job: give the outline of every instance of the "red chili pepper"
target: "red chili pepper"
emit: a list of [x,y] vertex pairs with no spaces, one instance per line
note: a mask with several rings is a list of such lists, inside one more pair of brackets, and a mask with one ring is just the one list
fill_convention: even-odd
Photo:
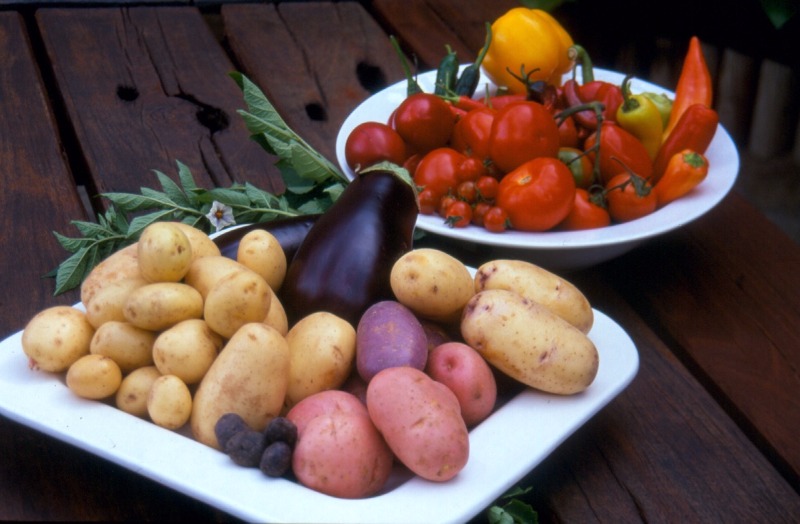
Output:
[[600,141],[598,146],[597,141],[598,130],[589,136],[584,143],[584,148],[590,155],[599,170],[601,182],[604,185],[617,174],[629,172],[629,170],[646,180],[652,176],[653,164],[645,147],[637,138],[614,122],[604,121],[599,129]]
[[[567,107],[581,106],[591,102],[598,102],[604,105],[602,113],[603,119],[607,121],[616,121],[616,112],[624,100],[620,86],[607,82],[594,79],[592,62],[587,52],[581,46],[573,45],[570,49],[570,54],[581,68],[582,76],[582,84],[578,84],[574,78],[566,81],[562,87],[563,97]],[[578,124],[589,129],[596,129],[598,122],[597,115],[593,110],[575,112],[574,116]]]
[[707,177],[709,166],[708,160],[701,154],[690,149],[686,149],[672,156],[662,177],[654,187],[658,202],[659,208],[687,194]]
[[703,54],[700,40],[694,35],[690,40],[689,46],[677,84],[675,97],[672,108],[669,121],[664,132],[665,139],[677,124],[684,112],[692,105],[698,103],[711,107],[713,97],[712,78]]
[[662,176],[672,156],[685,149],[691,149],[704,155],[716,132],[719,121],[718,113],[713,109],[703,104],[693,104],[687,108],[672,131],[661,146],[653,163],[652,183],[656,184]]

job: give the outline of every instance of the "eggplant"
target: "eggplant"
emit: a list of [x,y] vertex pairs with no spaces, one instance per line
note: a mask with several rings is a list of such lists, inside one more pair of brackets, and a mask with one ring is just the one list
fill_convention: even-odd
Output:
[[291,324],[316,311],[328,311],[348,321],[355,326],[366,309],[378,300],[391,299],[390,274],[393,263],[412,248],[414,229],[418,213],[416,192],[411,183],[389,169],[374,169],[362,172],[348,184],[333,205],[313,225],[288,266],[286,276],[279,295]]
[[291,260],[311,227],[321,215],[316,213],[311,215],[302,215],[278,219],[267,222],[253,223],[235,229],[231,229],[215,237],[214,241],[219,248],[223,256],[236,260],[239,244],[244,235],[254,230],[265,230],[274,235],[284,251],[287,261]]

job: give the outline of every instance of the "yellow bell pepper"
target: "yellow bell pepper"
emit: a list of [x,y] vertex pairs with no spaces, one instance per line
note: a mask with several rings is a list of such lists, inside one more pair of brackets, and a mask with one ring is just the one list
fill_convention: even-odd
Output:
[[506,87],[513,93],[525,93],[527,88],[526,83],[518,78],[526,75],[529,83],[541,80],[557,86],[561,85],[561,77],[573,67],[568,51],[573,44],[572,38],[559,22],[548,13],[540,9],[530,9],[523,7],[511,8],[491,25],[492,41],[482,63],[484,73],[497,85]]

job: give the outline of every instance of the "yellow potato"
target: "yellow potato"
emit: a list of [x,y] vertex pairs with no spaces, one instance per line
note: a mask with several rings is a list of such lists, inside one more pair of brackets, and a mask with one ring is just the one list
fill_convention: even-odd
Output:
[[184,282],[197,290],[201,295],[205,299],[210,289],[222,278],[230,274],[247,268],[233,259],[221,255],[217,256],[210,256],[204,257],[194,260],[190,266],[189,270],[184,278]]
[[201,257],[210,256],[219,256],[221,253],[219,248],[213,240],[203,231],[187,224],[179,222],[171,222],[183,231],[189,240],[192,247],[192,256],[193,260]]
[[593,310],[587,298],[574,284],[545,269],[526,261],[501,259],[488,262],[479,267],[475,276],[475,292],[487,289],[503,289],[514,291],[547,307],[585,333],[589,332],[593,324]]
[[278,296],[272,290],[269,310],[265,319],[264,323],[278,330],[284,336],[289,332],[288,318],[285,309]]
[[147,407],[147,400],[150,389],[153,383],[161,374],[155,366],[152,365],[139,368],[133,371],[124,377],[117,391],[115,398],[115,403],[118,409],[130,414],[140,417],[144,417],[148,416]]
[[33,366],[44,371],[53,372],[60,372],[65,370],[81,357],[89,353],[91,341],[94,331],[84,312],[68,306],[54,306],[41,311],[30,320],[24,329],[21,342],[23,350]]
[[461,323],[461,333],[466,343],[478,351],[488,362],[507,375],[531,387],[547,392],[559,394],[573,394],[584,390],[594,381],[599,365],[599,355],[593,342],[580,330],[544,306],[513,291],[495,289],[478,292],[467,304]]
[[124,321],[124,305],[130,293],[135,289],[149,283],[142,276],[134,276],[128,278],[112,281],[98,288],[92,297],[90,303],[85,303],[87,318],[95,329],[99,328],[103,323],[110,321]]
[[278,331],[262,323],[250,323],[241,327],[227,343],[200,383],[195,394],[190,423],[193,436],[201,443],[220,449],[214,429],[219,417],[228,412],[238,413],[252,429],[263,430],[271,419],[279,415],[283,406],[288,383],[290,361],[288,343]]
[[419,248],[405,253],[393,266],[390,277],[391,288],[397,300],[420,316],[442,322],[457,321],[465,304],[474,294],[474,286],[472,277],[464,264],[447,253],[432,248]]
[[77,395],[84,398],[97,400],[106,398],[115,394],[122,382],[122,373],[118,365],[110,358],[103,355],[89,354],[80,358],[71,365],[67,371],[66,378],[66,383],[70,390]]
[[242,325],[253,322],[262,322],[267,318],[273,293],[266,281],[258,274],[248,269],[244,269],[225,276],[215,283],[206,296],[203,311],[203,317],[210,327],[225,338],[230,338]]
[[286,337],[290,352],[290,375],[285,404],[290,408],[303,399],[320,391],[339,388],[346,380],[352,371],[356,348],[356,331],[349,322],[328,312],[316,312],[305,317],[296,323],[289,331]]
[[81,285],[81,300],[83,304],[89,304],[99,289],[115,281],[136,277],[141,278],[138,257],[138,244],[134,243],[113,253],[93,268]]
[[266,230],[254,230],[247,233],[241,238],[237,252],[237,261],[262,276],[273,290],[279,290],[287,270],[287,260],[283,249],[275,236]]
[[177,377],[173,375],[162,375],[153,381],[147,397],[147,412],[151,420],[156,424],[162,427],[173,430],[180,428],[188,422],[192,411],[192,395],[187,385]]
[[130,294],[124,308],[124,315],[126,320],[135,326],[154,331],[160,331],[172,326],[181,321],[193,318],[201,318],[203,314],[203,298],[197,290],[183,283],[165,282],[161,283],[151,283],[136,289]]
[[193,258],[191,245],[185,233],[173,223],[165,222],[155,222],[146,227],[142,232],[137,247],[140,271],[143,277],[150,282],[177,282],[183,279]]
[[155,339],[152,349],[152,357],[158,370],[165,375],[175,375],[188,385],[195,384],[201,380],[217,356],[223,344],[222,338],[210,328],[203,319],[190,319],[181,322],[164,331]]
[[124,375],[136,369],[153,363],[153,348],[156,337],[156,332],[139,328],[125,321],[111,321],[103,324],[96,330],[90,344],[90,353],[104,355],[115,361]]

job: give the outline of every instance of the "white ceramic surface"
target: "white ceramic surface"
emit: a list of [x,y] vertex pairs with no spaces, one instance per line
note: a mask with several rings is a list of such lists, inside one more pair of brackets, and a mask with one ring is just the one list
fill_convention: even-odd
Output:
[[639,358],[633,342],[621,327],[604,314],[595,311],[595,324],[589,335],[600,353],[599,372],[593,384],[582,394],[561,397],[525,389],[470,432],[470,457],[467,465],[453,480],[443,483],[434,483],[397,472],[384,493],[367,499],[349,500],[326,496],[285,479],[269,479],[258,470],[238,467],[227,456],[189,438],[186,429],[173,432],[123,412],[105,403],[78,398],[66,387],[63,376],[30,369],[21,346],[21,330],[0,343],[0,414],[36,430],[127,468],[133,473],[147,477],[245,520],[260,522],[373,523],[463,523],[484,509],[536,466],[562,442],[617,395],[632,381],[638,370]]
[[[649,239],[680,227],[700,217],[719,203],[732,188],[739,170],[739,155],[734,143],[727,131],[720,125],[706,154],[710,165],[708,177],[690,194],[641,219],[596,230],[534,233],[515,231],[507,231],[500,234],[491,233],[480,227],[450,228],[440,216],[420,215],[416,226],[425,231],[453,239],[469,245],[490,246],[499,254],[528,260],[554,270],[569,270],[585,268],[621,255]],[[406,96],[406,82],[402,81],[383,90],[364,101],[346,118],[338,134],[336,145],[337,161],[346,175],[352,178],[354,174],[347,166],[344,154],[345,143],[351,131],[359,124],[366,121],[386,122],[392,112]],[[634,78],[631,82],[632,92],[652,91],[673,96],[672,92],[656,85]],[[621,84],[624,74],[595,68],[595,78]],[[418,80],[425,92],[432,92],[435,72],[420,74]],[[491,83],[483,76],[480,85],[485,86]]]

